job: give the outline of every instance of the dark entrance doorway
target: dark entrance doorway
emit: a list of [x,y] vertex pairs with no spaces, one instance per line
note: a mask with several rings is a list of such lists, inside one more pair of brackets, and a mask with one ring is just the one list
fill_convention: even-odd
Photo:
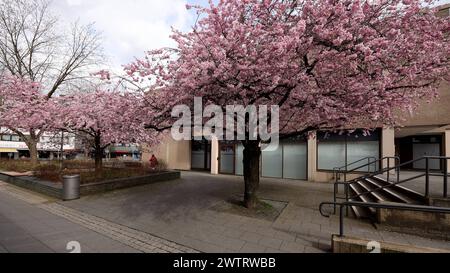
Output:
[[209,141],[205,140],[198,141],[193,139],[192,143],[191,162],[191,168],[192,170],[203,171],[211,171],[211,144]]
[[[420,135],[418,136],[411,136],[403,138],[396,139],[397,155],[399,155],[401,160],[402,164],[413,160],[428,156],[442,156],[443,152],[443,135]],[[422,170],[426,169],[426,164],[424,160],[407,165],[403,169],[416,170]],[[436,159],[434,160],[430,160],[430,170],[442,170],[441,160]]]

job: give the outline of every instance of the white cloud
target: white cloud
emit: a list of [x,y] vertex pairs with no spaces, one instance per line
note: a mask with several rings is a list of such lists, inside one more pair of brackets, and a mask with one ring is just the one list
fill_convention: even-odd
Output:
[[110,56],[113,66],[117,68],[132,61],[135,56],[142,56],[144,51],[157,48],[174,45],[173,41],[169,37],[171,33],[171,26],[182,30],[186,30],[191,26],[194,19],[194,15],[185,9],[186,0],[130,0],[126,1],[120,0],[93,0],[89,1],[81,0],[67,0],[65,1],[55,1],[54,4],[56,12],[67,21],[71,22],[79,19],[84,24],[94,22],[97,30],[103,32],[104,40],[104,46],[106,53]]

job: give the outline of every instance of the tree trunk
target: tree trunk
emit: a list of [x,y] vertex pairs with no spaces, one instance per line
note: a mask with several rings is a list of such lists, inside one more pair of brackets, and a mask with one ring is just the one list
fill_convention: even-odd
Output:
[[259,188],[260,180],[260,164],[261,150],[259,141],[245,141],[244,144],[244,173],[245,187],[244,204],[246,208],[251,209],[256,207],[258,201],[257,194]]
[[103,168],[103,161],[104,149],[101,145],[101,138],[99,137],[95,137],[95,164],[96,172],[98,172],[102,170]]
[[37,143],[39,142],[33,139],[28,139],[26,143],[29,149],[31,162],[32,166],[37,166],[39,163],[38,158],[38,154]]

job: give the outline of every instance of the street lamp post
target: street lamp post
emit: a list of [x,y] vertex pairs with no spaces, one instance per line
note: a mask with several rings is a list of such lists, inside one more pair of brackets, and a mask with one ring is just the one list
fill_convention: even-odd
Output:
[[61,171],[63,170],[64,158],[64,131],[61,131],[61,139],[60,156],[60,167]]

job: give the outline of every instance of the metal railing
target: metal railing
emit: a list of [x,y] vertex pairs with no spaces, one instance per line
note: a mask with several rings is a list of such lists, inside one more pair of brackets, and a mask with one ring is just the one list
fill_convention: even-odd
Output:
[[[388,160],[387,168],[383,168],[377,171],[347,182],[345,175],[344,180],[342,183],[337,178],[334,187],[334,202],[337,203],[339,199],[348,202],[362,196],[384,190],[385,189],[390,188],[421,178],[425,178],[425,192],[424,197],[425,199],[430,197],[430,177],[443,177],[443,192],[442,194],[443,198],[448,198],[448,187],[449,175],[448,168],[450,157],[429,156],[413,160],[390,167],[390,160],[395,159],[397,163],[400,159],[397,157],[388,157],[375,161],[383,164],[384,160]],[[390,184],[386,186],[376,188],[376,189],[364,192],[351,197],[350,194],[350,189],[352,185],[356,184],[361,180],[373,178],[373,177],[385,174],[387,172],[387,180]],[[410,166],[420,162],[425,163],[425,171],[418,175],[402,180],[400,178],[401,168]],[[432,172],[430,161],[432,160],[440,160],[443,171],[441,172]],[[390,175],[392,171],[396,171],[396,181],[392,183]],[[339,186],[344,185],[344,196],[339,196]],[[355,171],[353,169],[347,172],[350,173]],[[375,163],[372,162],[365,165]],[[364,165],[359,168],[366,167]],[[335,212],[336,214],[336,207]]]
[[[373,157],[367,157],[339,168],[335,168],[334,174],[335,178],[334,189],[334,202],[338,203],[338,200],[345,200],[346,202],[350,201],[349,195],[350,191],[350,185],[357,182],[356,180],[352,180],[352,182],[347,182],[347,175],[357,172],[363,168],[367,167],[368,171],[365,176],[362,176],[358,179],[376,174],[380,172],[384,173],[386,169],[382,168],[387,160],[387,169],[391,168],[392,159],[395,162],[394,167],[396,171],[398,181],[400,178],[400,169],[397,167],[400,163],[400,157],[384,157],[380,159],[377,159]],[[368,159],[368,163],[359,166],[355,168],[349,170],[349,166],[355,165],[360,162],[363,162]],[[339,186],[344,185],[345,197],[339,197]],[[375,165],[374,171],[370,172],[370,166]],[[345,177],[343,182],[340,181],[341,173]],[[390,170],[387,173],[388,181],[390,178]],[[372,162],[371,159],[375,159]]]
[[347,202],[341,203],[329,202],[325,202],[320,204],[320,208],[319,209],[322,216],[329,218],[332,214],[326,214],[322,211],[324,206],[335,206],[333,207],[340,206],[340,213],[339,218],[340,216],[339,229],[339,237],[344,237],[344,209],[351,207],[359,207],[379,209],[388,209],[408,211],[424,212],[435,213],[439,213],[450,214],[450,208],[437,207],[427,206],[414,205],[398,204],[386,204],[376,203],[354,202]]
[[[392,160],[394,160],[395,166],[400,164],[400,157],[384,157],[380,159],[373,157],[367,157],[351,163],[345,166],[333,169],[334,173],[335,182],[339,182],[342,174],[344,177],[344,183],[347,182],[347,175],[353,173],[363,173],[370,174],[378,171],[383,168],[383,164],[387,161],[387,168],[391,167]],[[369,162],[355,168],[349,169],[349,167],[361,162],[364,162],[367,161]],[[361,171],[362,169],[367,167],[368,171]],[[371,171],[371,166],[375,166],[373,171]]]

